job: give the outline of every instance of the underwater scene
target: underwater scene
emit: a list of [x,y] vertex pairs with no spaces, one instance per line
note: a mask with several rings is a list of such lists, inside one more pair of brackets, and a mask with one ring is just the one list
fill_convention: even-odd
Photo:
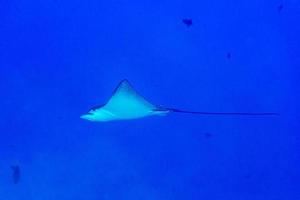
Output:
[[0,200],[300,200],[300,0],[206,0],[109,0],[0,0]]

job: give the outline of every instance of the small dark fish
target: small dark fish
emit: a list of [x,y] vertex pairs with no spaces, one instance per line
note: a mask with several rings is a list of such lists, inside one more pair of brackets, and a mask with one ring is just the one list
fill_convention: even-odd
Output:
[[244,177],[245,179],[249,179],[252,178],[251,174],[249,173],[245,174]]
[[188,27],[192,26],[193,24],[193,23],[192,19],[183,19],[182,22]]
[[207,132],[204,133],[205,138],[209,139],[212,138],[213,135],[211,134],[213,133]]
[[281,12],[282,11],[284,7],[283,4],[280,4],[280,6],[279,4],[277,8],[278,12]]
[[231,59],[232,55],[229,51],[226,55],[227,59]]
[[11,166],[12,172],[12,179],[14,184],[18,184],[20,180],[21,173],[20,171],[20,167],[17,165],[13,165]]

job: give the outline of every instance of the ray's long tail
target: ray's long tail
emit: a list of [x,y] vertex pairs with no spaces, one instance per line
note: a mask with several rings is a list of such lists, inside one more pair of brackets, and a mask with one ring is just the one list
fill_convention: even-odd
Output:
[[173,108],[165,108],[171,112],[182,113],[192,114],[207,115],[221,115],[238,116],[279,116],[279,113],[271,112],[210,112],[194,111],[190,111],[184,110]]

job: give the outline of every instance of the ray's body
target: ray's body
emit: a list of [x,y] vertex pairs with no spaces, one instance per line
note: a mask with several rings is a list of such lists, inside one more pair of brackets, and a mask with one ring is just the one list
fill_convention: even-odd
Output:
[[175,108],[170,108],[153,105],[136,92],[128,81],[125,79],[119,83],[108,102],[102,106],[92,108],[88,113],[81,116],[82,119],[93,121],[101,121],[124,120],[128,120],[141,118],[149,116],[158,115],[162,116],[172,112],[179,113],[193,114],[202,115],[220,115],[243,116],[256,116],[279,115],[276,113],[268,113],[264,112],[260,113],[240,112],[209,112],[193,111],[183,110]]

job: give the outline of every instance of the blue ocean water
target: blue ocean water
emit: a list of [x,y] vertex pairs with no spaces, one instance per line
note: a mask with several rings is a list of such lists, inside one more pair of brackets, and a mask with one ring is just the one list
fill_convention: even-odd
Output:
[[[300,200],[300,105],[300,36],[300,0],[237,1],[214,0],[210,1],[183,0],[167,1],[163,0],[141,1],[114,0],[110,1],[50,0],[1,0],[0,5],[0,101],[1,109],[0,132],[0,200],[201,200]],[[124,78],[128,79],[135,88],[148,100],[155,104],[189,110],[219,112],[279,112],[280,116],[251,117],[247,116],[204,116],[174,113],[163,117],[156,116],[133,120],[101,123],[82,120],[79,116],[87,112],[90,107],[105,103],[118,83]]]

